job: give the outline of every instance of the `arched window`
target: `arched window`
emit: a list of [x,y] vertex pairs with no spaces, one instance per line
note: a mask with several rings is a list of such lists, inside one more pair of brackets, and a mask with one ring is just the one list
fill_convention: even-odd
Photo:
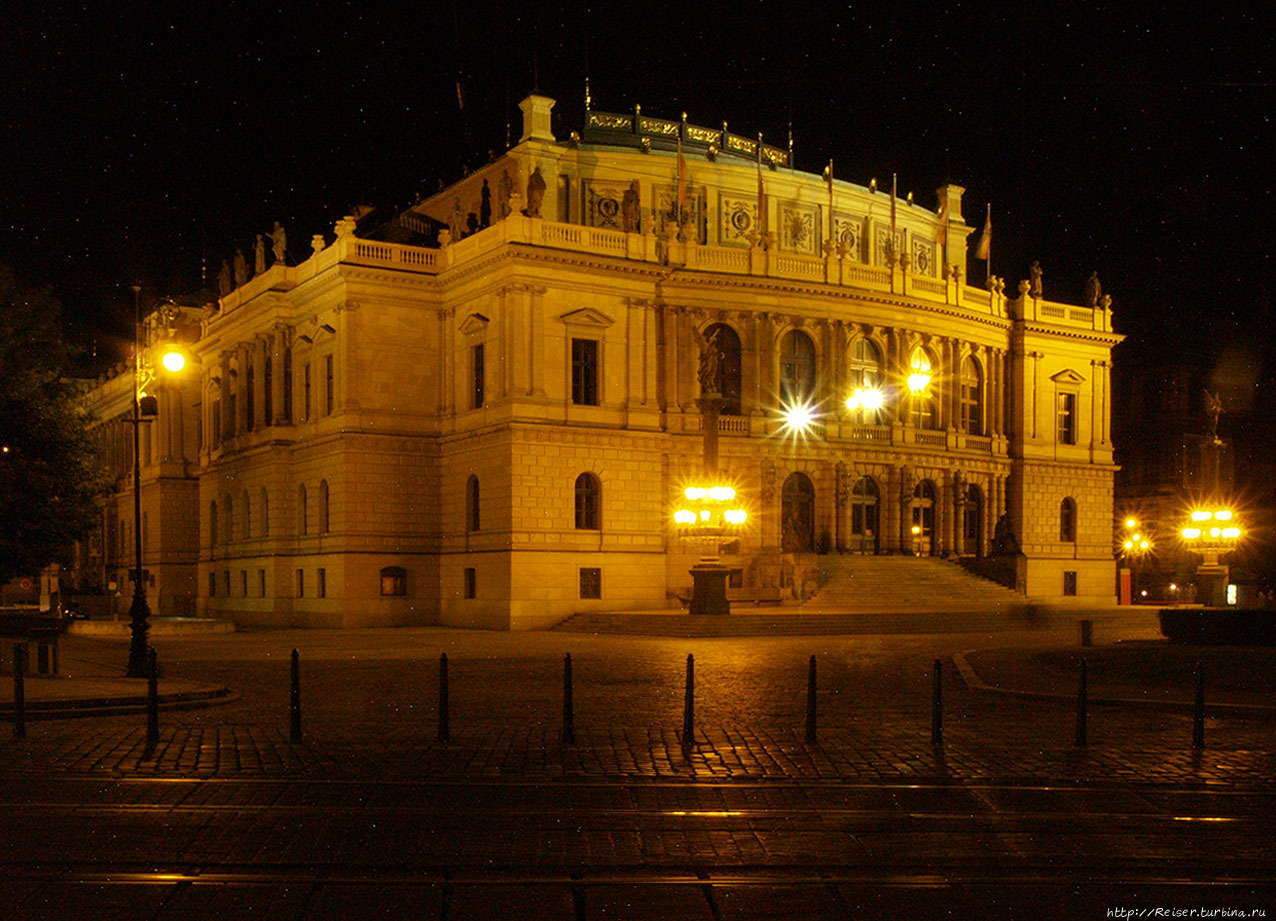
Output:
[[308,533],[308,514],[306,489],[304,483],[298,485],[298,533],[304,535]]
[[601,490],[600,483],[597,477],[590,473],[581,473],[575,481],[575,529],[599,530],[601,526],[600,522]]
[[263,487],[261,491],[260,501],[261,509],[261,537],[269,537],[269,494],[267,489]]
[[224,498],[225,513],[224,540],[228,543],[234,539],[234,518],[233,499],[228,493]]
[[793,473],[784,481],[781,494],[781,535],[783,552],[807,552],[815,549],[815,490],[810,480],[804,473]]
[[403,568],[391,566],[383,568],[380,573],[380,595],[385,596],[406,596],[406,572]]
[[960,397],[961,401],[961,427],[963,432],[973,435],[983,435],[982,408],[982,377],[980,369],[973,357],[967,355],[962,364]]
[[914,428],[923,429],[934,429],[936,422],[934,404],[933,381],[936,361],[926,348],[917,347],[911,355],[908,381],[910,390],[910,421]]
[[319,491],[319,516],[318,529],[320,534],[328,534],[330,529],[329,522],[329,487],[326,480],[321,480]]
[[713,341],[720,354],[718,388],[723,400],[720,412],[726,415],[739,415],[741,411],[741,346],[739,336],[731,326],[723,323],[715,323],[706,328],[704,332],[705,339]]
[[248,364],[246,371],[245,412],[245,430],[249,431],[253,430],[255,422],[255,384],[254,365]]
[[880,351],[874,342],[866,338],[859,338],[852,347],[849,364],[850,370],[848,385],[852,392],[855,388],[874,389],[880,386],[882,378]]
[[209,511],[209,528],[210,548],[214,553],[218,538],[218,505],[215,500],[210,502]]
[[1060,542],[1074,543],[1076,539],[1077,518],[1075,501],[1071,497],[1062,499],[1060,510]]
[[470,532],[477,532],[480,528],[480,497],[479,482],[477,476],[471,474],[467,480],[466,491],[466,529]]
[[780,397],[783,404],[788,406],[809,404],[815,400],[816,358],[813,342],[807,334],[799,330],[791,330],[781,339],[780,358]]

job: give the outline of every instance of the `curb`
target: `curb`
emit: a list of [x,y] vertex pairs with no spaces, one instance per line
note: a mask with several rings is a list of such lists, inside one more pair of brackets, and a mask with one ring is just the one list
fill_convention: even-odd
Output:
[[[90,698],[54,701],[28,701],[25,706],[25,717],[28,721],[146,713],[148,702],[146,696],[135,696],[108,698]],[[159,709],[163,711],[176,711],[197,709],[230,703],[239,699],[240,694],[225,687],[211,690],[182,692],[159,696]],[[12,720],[15,711],[12,704],[0,705],[0,718]]]
[[[989,685],[981,679],[965,657],[981,650],[970,650],[960,653],[953,653],[952,658],[967,687],[974,692],[1030,700],[1042,700],[1075,703],[1076,695],[1030,691]],[[1137,698],[1111,697],[1098,697],[1091,693],[1087,696],[1089,704],[1128,706],[1171,712],[1190,712],[1195,705],[1193,700],[1153,700]],[[1255,704],[1213,703],[1206,701],[1207,710],[1240,714],[1263,714],[1276,712],[1276,706]]]

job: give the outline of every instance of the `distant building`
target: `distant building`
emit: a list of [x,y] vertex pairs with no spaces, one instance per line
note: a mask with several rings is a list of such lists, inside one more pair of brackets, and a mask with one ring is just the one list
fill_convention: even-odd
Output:
[[[725,131],[642,116],[591,111],[580,134],[556,139],[549,130],[552,99],[526,98],[522,139],[499,159],[363,237],[350,216],[300,264],[276,263],[219,298],[191,347],[201,370],[186,384],[202,435],[172,487],[181,493],[181,515],[160,521],[199,613],[264,624],[337,625],[440,623],[507,629],[545,625],[579,610],[664,607],[688,587],[696,550],[679,542],[671,518],[681,486],[701,469],[700,342],[716,342],[721,465],[751,516],[723,557],[743,589],[780,586],[796,554],[815,551],[983,556],[1001,531],[1023,550],[1014,565],[1019,589],[1032,597],[1108,603],[1114,595],[1110,353],[1117,341],[1109,310],[1050,302],[1025,285],[1013,294],[969,286],[961,187],[943,186],[935,212],[870,188],[795,171],[783,151]],[[809,405],[815,422],[801,438],[785,434],[784,408]],[[856,391],[881,393],[880,408],[847,407]]]

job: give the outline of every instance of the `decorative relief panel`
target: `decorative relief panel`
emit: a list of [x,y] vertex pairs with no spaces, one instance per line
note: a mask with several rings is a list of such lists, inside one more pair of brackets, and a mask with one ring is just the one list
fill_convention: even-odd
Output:
[[914,239],[912,250],[912,273],[926,275],[934,275],[937,267],[935,255],[935,247],[934,242]]
[[[702,244],[706,243],[705,202],[705,188],[688,186],[686,204],[682,219],[687,231],[688,239]],[[656,189],[656,221],[663,230],[665,224],[677,223],[678,209],[676,187],[665,187]]]
[[[876,230],[876,235],[874,257],[874,265],[887,266],[887,254],[891,247],[891,234],[888,226],[879,226]],[[904,232],[898,229],[894,233],[894,252],[898,254],[903,253]]]
[[622,229],[623,217],[622,206],[627,185],[622,183],[593,180],[583,180],[584,194],[585,218],[584,222],[587,226],[601,228]]
[[818,255],[818,249],[817,226],[818,228],[817,209],[813,206],[783,201],[780,205],[780,245],[783,250],[809,255]]
[[865,262],[864,241],[864,218],[835,211],[833,235],[835,243],[845,243],[847,251],[847,257],[859,262]]
[[720,199],[719,243],[723,245],[742,246],[749,246],[748,234],[761,231],[758,222],[758,204],[756,199],[738,198],[731,198],[724,195]]

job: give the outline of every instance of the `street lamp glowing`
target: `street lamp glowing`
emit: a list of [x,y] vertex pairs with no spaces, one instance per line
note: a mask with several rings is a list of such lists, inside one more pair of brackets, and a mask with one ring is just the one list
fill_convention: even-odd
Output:
[[930,374],[926,373],[916,372],[908,376],[907,381],[911,392],[918,393],[924,391],[929,385],[931,378]]
[[715,501],[728,501],[735,498],[736,493],[732,487],[726,486],[713,486],[708,491],[709,498]]
[[725,520],[731,524],[743,524],[747,517],[747,513],[741,509],[728,509],[723,514]]
[[1214,511],[1213,516],[1216,520],[1225,521],[1231,520],[1233,513],[1229,510],[1219,510]]
[[810,428],[814,421],[814,414],[807,405],[794,405],[784,410],[785,428],[792,432],[804,432]]
[[690,500],[700,500],[704,498],[705,494],[705,489],[702,487],[687,487],[684,492],[685,497]]
[[875,411],[881,408],[884,402],[884,397],[881,391],[875,388],[856,388],[852,395],[845,400],[847,409],[853,411],[861,409]]
[[184,369],[186,361],[185,356],[179,351],[175,350],[171,350],[162,355],[161,362],[164,368],[171,373],[178,373]]
[[676,523],[689,525],[695,523],[697,519],[695,513],[686,509],[681,509],[675,512],[674,517]]
[[1190,527],[1182,530],[1182,535],[1185,539],[1192,540],[1200,538],[1202,529]]
[[1136,528],[1138,524],[1136,520],[1132,518],[1128,518],[1125,522],[1125,528],[1130,529]]

